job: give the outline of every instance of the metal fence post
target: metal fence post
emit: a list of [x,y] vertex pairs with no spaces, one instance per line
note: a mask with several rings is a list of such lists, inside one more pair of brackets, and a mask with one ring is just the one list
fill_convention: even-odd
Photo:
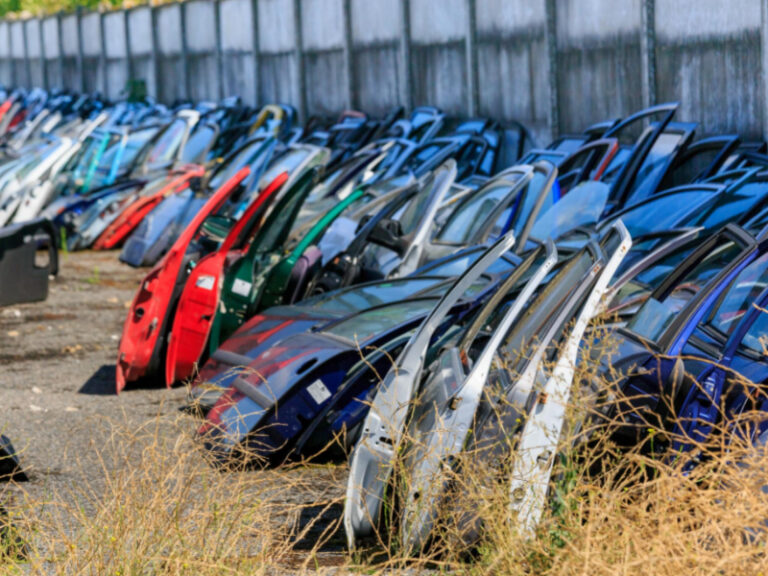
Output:
[[656,57],[655,34],[655,0],[643,0],[641,19],[642,24],[641,39],[641,51],[642,93],[643,103],[645,107],[653,106],[657,101],[656,86]]
[[410,0],[401,0],[401,19],[400,42],[400,74],[401,102],[409,114],[413,107],[413,96],[411,86],[412,79],[411,56],[411,37],[410,14]]
[[62,12],[58,12],[56,17],[57,19],[57,27],[58,49],[58,58],[59,80],[63,87],[65,87],[64,66],[63,34]]
[[132,9],[127,9],[122,11],[125,42],[125,54],[126,60],[127,76],[129,83],[134,79],[134,70],[132,57],[131,42],[130,15]]
[[27,29],[27,20],[21,20],[22,31],[22,35],[24,55],[24,65],[25,69],[26,83],[27,87],[32,88],[32,82],[31,65],[29,55],[29,49]]
[[294,15],[295,37],[295,54],[297,61],[297,88],[299,99],[299,114],[301,121],[306,122],[307,118],[307,102],[305,86],[305,72],[303,46],[302,25],[302,9],[301,0],[293,0]]
[[466,0],[467,6],[467,25],[465,45],[466,51],[467,82],[468,114],[471,117],[477,114],[479,95],[478,90],[479,86],[478,81],[477,59],[476,38],[476,0]]
[[355,108],[358,104],[355,87],[354,68],[353,34],[352,31],[352,12],[351,0],[343,0],[342,8],[343,12],[344,36],[344,45],[343,45],[345,69],[347,85],[347,108]]
[[214,0],[213,7],[214,7],[215,45],[216,54],[215,55],[217,71],[218,95],[218,99],[223,99],[225,94],[223,67],[222,41],[221,20],[221,4],[220,0]]
[[189,70],[189,63],[187,37],[187,5],[185,1],[179,2],[180,12],[180,23],[181,45],[182,67],[184,82],[184,98],[190,98],[191,92],[191,80]]
[[161,89],[161,77],[159,53],[158,14],[159,7],[155,5],[150,6],[151,32],[151,37],[152,47],[151,56],[155,90],[155,98],[159,101],[163,93]]
[[83,10],[81,6],[78,6],[76,10],[76,25],[77,47],[77,69],[79,85],[79,90],[84,93],[86,90],[85,82],[84,65],[83,43],[82,18]]
[[102,76],[102,95],[106,98],[109,90],[107,69],[108,67],[108,60],[106,52],[105,16],[105,11],[100,11],[99,15],[100,37],[100,45],[101,47],[99,59],[99,64]]
[[255,105],[259,106],[261,97],[260,92],[260,60],[259,25],[258,0],[251,0],[252,20],[252,50],[254,70],[254,93]]
[[43,32],[43,18],[37,18],[39,38],[40,38],[40,55],[41,71],[43,87],[47,90],[50,89],[47,69],[47,65],[45,39]]
[[553,139],[559,134],[559,99],[558,82],[557,31],[556,8],[556,0],[546,0],[545,8],[546,12],[546,30],[547,50],[549,70],[549,87],[550,91],[548,121],[550,127],[551,135]]

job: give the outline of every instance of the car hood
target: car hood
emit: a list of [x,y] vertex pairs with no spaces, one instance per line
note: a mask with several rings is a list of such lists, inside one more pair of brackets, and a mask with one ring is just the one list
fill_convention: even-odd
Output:
[[[292,349],[296,346],[304,347],[308,342],[297,337],[307,335],[308,331],[333,319],[330,315],[315,314],[291,315],[280,315],[279,308],[269,310],[252,318],[235,332],[206,362],[201,370],[196,384],[204,383],[209,386],[228,387],[234,379],[235,373],[248,370],[255,365],[263,370],[262,361],[274,362],[276,357],[275,350]],[[310,334],[312,345],[329,340],[315,334]],[[296,355],[302,354],[297,348]]]

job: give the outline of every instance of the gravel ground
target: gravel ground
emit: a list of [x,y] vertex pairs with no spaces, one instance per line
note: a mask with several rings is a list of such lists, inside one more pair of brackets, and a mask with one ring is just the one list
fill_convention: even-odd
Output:
[[[52,281],[48,301],[0,309],[0,404],[3,408],[0,430],[13,440],[32,481],[18,487],[35,500],[66,493],[85,476],[95,477],[88,472],[102,470],[98,447],[106,445],[110,422],[138,426],[158,417],[178,418],[185,399],[185,389],[128,389],[118,396],[114,392],[115,361],[119,339],[129,303],[146,270],[136,270],[120,263],[115,252],[82,252],[62,255],[59,276]],[[319,467],[301,471],[315,484],[333,497],[342,496],[343,470]],[[340,548],[328,551],[327,565],[339,564],[343,553]],[[296,501],[311,504],[312,494],[296,494]],[[168,434],[178,434],[178,428],[168,426]]]

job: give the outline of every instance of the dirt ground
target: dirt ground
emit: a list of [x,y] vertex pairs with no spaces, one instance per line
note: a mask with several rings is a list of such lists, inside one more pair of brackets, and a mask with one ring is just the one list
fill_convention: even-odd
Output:
[[[102,466],[98,448],[106,444],[109,427],[104,423],[117,422],[127,426],[138,426],[160,416],[178,418],[187,396],[184,388],[128,389],[117,396],[114,389],[115,363],[120,335],[129,304],[146,270],[136,270],[120,263],[115,252],[82,252],[61,255],[59,276],[52,281],[48,301],[0,309],[0,431],[12,438],[31,481],[18,487],[35,500],[65,493],[85,476],[98,477]],[[309,469],[304,473],[317,475],[315,486],[322,486],[336,497],[343,493],[343,471],[325,468]],[[343,549],[328,551],[327,564],[334,565],[342,559]],[[312,496],[296,494],[297,502],[306,499],[310,505]],[[168,427],[168,434],[178,433],[178,428]]]

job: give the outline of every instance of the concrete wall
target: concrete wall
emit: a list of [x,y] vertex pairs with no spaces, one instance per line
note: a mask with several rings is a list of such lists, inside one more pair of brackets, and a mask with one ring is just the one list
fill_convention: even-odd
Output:
[[304,118],[314,114],[333,115],[350,106],[381,115],[395,106],[437,105],[452,115],[488,115],[507,122],[522,121],[543,141],[605,118],[623,116],[652,103],[680,100],[679,119],[701,121],[700,133],[733,132],[756,138],[768,133],[768,0],[188,0],[184,2],[99,14],[77,13],[23,21],[0,22],[0,83],[105,91],[110,98],[119,98],[129,78],[145,80],[150,94],[167,103],[185,97],[210,100],[238,94],[248,103],[284,102],[293,105]]

